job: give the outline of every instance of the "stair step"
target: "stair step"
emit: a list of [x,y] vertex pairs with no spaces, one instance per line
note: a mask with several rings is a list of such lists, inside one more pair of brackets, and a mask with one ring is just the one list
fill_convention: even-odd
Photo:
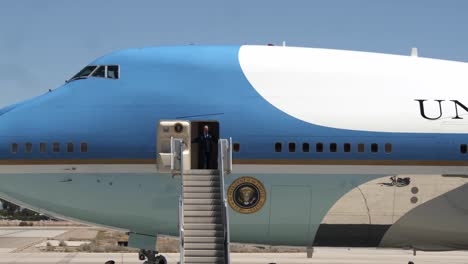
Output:
[[217,170],[187,170],[185,171],[184,172],[184,176],[189,175],[219,175],[219,171]]
[[223,224],[223,220],[222,217],[199,217],[195,216],[195,217],[190,216],[190,217],[185,216],[184,219],[184,223],[187,224],[202,224],[200,223],[207,224],[211,224],[209,223],[216,224]]
[[220,230],[185,230],[184,234],[185,238],[190,237],[224,237],[224,231]]
[[184,224],[185,231],[186,230],[223,230],[223,225],[221,224],[215,224],[211,223],[205,224],[189,223],[191,224]]
[[218,181],[220,180],[220,176],[218,175],[184,175],[183,177],[184,181]]
[[184,210],[184,216],[191,217],[191,216],[202,217],[215,217],[220,216],[222,215],[220,210],[216,211],[194,211]]
[[222,210],[222,206],[220,205],[184,205],[184,211],[220,211]]
[[184,249],[187,250],[192,250],[209,249],[219,249],[224,250],[224,243],[187,243],[187,241],[184,245]]
[[204,187],[184,187],[184,194],[189,193],[220,193],[220,187],[218,186],[206,186]]
[[220,193],[184,193],[184,198],[191,199],[220,199],[221,196]]
[[184,243],[187,244],[200,244],[215,243],[215,244],[222,243],[220,244],[224,243],[224,237],[185,237],[184,239]]
[[191,181],[186,180],[188,181],[184,181],[184,188],[189,187],[220,187],[220,183],[221,182],[212,180],[206,181],[189,180]]
[[189,257],[223,257],[224,255],[224,251],[222,250],[185,250],[184,253],[186,254],[184,254],[186,258]]
[[184,263],[219,263],[220,261],[224,261],[224,257],[222,256],[218,256],[220,257],[185,257],[184,259]]
[[184,205],[218,205],[222,204],[220,199],[184,199]]
[[190,229],[186,228],[184,231],[184,236],[187,237],[204,237],[211,236],[215,237],[224,236],[224,230],[222,229]]

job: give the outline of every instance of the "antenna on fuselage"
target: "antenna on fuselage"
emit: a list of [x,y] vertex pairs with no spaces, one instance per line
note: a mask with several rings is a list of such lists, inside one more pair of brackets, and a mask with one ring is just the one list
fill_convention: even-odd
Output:
[[418,49],[415,47],[414,46],[411,50],[411,56],[414,57],[418,57]]

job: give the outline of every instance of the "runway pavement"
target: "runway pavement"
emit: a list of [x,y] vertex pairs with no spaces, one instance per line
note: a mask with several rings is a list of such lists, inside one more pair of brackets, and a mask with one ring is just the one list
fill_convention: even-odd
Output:
[[[348,264],[374,263],[385,264],[407,264],[410,260],[417,264],[441,263],[448,264],[468,263],[468,252],[420,252],[414,257],[411,251],[399,250],[356,248],[349,249],[343,248],[317,248],[312,259],[307,259],[305,253],[231,253],[232,263],[250,263],[255,264],[260,263],[264,264],[275,263],[300,263],[335,264],[339,263]],[[105,261],[113,259],[117,264],[123,263],[130,264],[141,264],[142,262],[137,259],[137,254],[131,253],[0,253],[0,263],[64,263],[103,264]],[[176,264],[178,260],[179,255],[175,253],[163,254],[167,257],[169,264]]]
[[67,228],[54,228],[32,227],[0,227],[0,253],[8,253],[19,252],[25,248],[29,247],[47,240],[47,238],[51,238],[67,232]]
[[[314,249],[313,258],[306,258],[306,253],[231,253],[231,263],[244,263],[261,264],[278,263],[276,264],[299,263],[334,264],[340,263],[349,264],[373,263],[386,264],[406,264],[412,260],[415,264],[430,263],[451,264],[468,263],[468,251],[440,252],[418,252],[415,257],[411,250],[386,249],[364,248],[340,248],[318,247]],[[137,254],[133,253],[67,253],[45,252],[24,252],[23,248],[32,247],[50,238],[61,235],[69,230],[67,227],[61,228],[33,227],[20,227],[8,228],[0,227],[0,264],[5,263],[13,263],[17,264],[30,263],[65,263],[102,264],[109,260],[113,260],[117,263],[136,264],[140,264],[143,262],[138,260]],[[179,254],[175,253],[162,254],[168,259],[169,264],[176,264],[179,260]]]

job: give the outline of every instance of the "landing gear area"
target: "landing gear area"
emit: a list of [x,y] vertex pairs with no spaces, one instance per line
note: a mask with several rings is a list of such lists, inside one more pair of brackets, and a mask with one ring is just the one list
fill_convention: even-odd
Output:
[[158,255],[158,252],[153,250],[146,250],[142,249],[139,253],[139,259],[143,261],[143,260],[147,259],[146,260],[143,264],[167,264],[167,262],[166,258],[162,255]]
[[[138,255],[139,260],[144,261],[143,264],[167,264],[167,260],[166,259],[163,255],[159,255],[158,251],[141,249]],[[113,264],[117,263],[113,260],[108,260],[110,261],[105,262],[105,264]]]

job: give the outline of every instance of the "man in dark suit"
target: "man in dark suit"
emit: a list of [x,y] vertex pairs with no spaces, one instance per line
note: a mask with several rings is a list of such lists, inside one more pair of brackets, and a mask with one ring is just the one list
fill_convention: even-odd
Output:
[[212,159],[212,154],[216,145],[216,138],[209,133],[209,128],[206,124],[203,129],[203,132],[196,138],[192,140],[192,143],[198,143],[199,145],[200,160],[199,164],[201,164],[201,169],[213,169],[212,163],[213,163]]

